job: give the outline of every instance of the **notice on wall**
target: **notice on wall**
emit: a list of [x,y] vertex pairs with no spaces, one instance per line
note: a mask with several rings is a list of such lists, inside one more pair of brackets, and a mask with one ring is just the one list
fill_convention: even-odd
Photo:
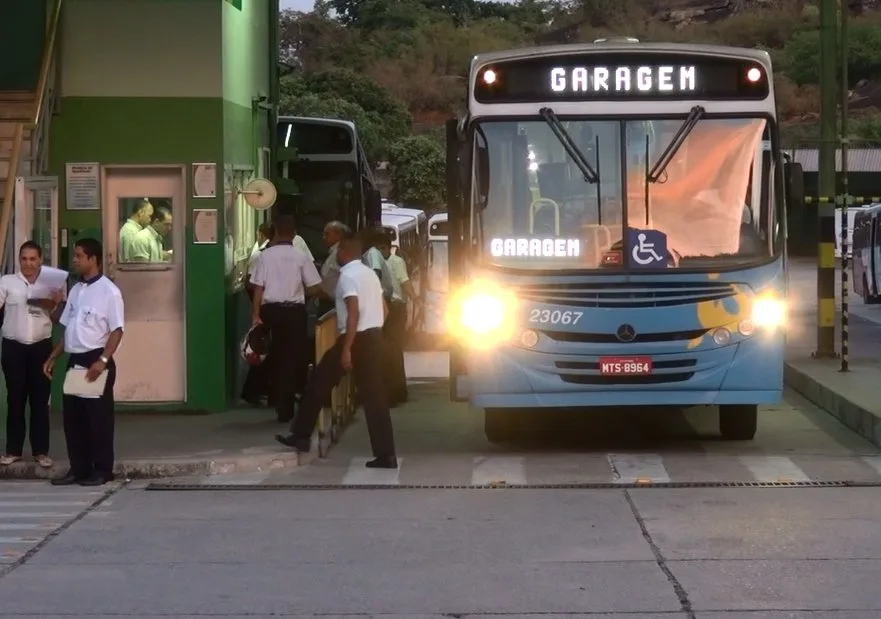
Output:
[[217,244],[217,209],[194,209],[193,214],[193,244]]
[[217,174],[216,163],[192,163],[193,175],[192,181],[194,198],[216,198]]
[[99,210],[101,201],[100,190],[100,163],[67,163],[66,168],[66,202],[68,210]]

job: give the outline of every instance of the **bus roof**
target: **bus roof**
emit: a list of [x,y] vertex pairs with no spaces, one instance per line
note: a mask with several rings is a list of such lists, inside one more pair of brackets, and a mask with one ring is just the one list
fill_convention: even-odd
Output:
[[759,49],[699,44],[665,43],[640,43],[613,41],[600,43],[582,43],[512,49],[475,55],[472,60],[472,70],[486,63],[512,59],[521,59],[587,52],[689,52],[754,60],[766,65],[770,65],[770,56],[768,52]]
[[382,226],[404,226],[409,223],[418,223],[414,216],[407,214],[393,214],[386,211],[382,213]]
[[400,207],[391,203],[382,203],[382,209],[383,213],[389,213],[399,215],[406,215],[418,220],[425,219],[426,216],[424,210]]

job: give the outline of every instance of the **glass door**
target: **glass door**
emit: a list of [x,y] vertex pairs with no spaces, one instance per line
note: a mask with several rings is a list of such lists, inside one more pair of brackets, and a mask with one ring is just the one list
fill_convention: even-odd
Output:
[[16,180],[14,224],[14,253],[25,241],[33,240],[42,247],[44,264],[54,267],[58,267],[58,184],[57,177],[18,177]]

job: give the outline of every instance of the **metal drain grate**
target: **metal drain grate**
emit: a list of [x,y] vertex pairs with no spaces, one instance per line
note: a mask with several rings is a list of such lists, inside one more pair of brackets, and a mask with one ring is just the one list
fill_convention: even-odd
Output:
[[771,482],[757,481],[733,482],[720,481],[698,482],[627,482],[621,483],[607,482],[560,484],[527,484],[511,485],[503,483],[479,485],[461,484],[422,484],[376,485],[365,484],[353,485],[331,484],[226,484],[216,483],[194,484],[167,482],[152,482],[144,489],[151,491],[306,491],[371,490],[521,490],[544,489],[616,490],[631,489],[750,488],[850,488],[881,487],[881,480],[875,481],[775,481]]

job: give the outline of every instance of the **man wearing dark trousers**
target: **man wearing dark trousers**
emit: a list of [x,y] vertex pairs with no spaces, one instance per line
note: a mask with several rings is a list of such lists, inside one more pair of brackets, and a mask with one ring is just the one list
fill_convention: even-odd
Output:
[[68,353],[67,372],[72,369],[85,370],[85,382],[94,382],[106,371],[106,380],[102,394],[98,396],[65,393],[63,400],[63,425],[71,469],[63,477],[51,480],[53,485],[71,485],[98,486],[113,480],[114,452],[114,387],[116,375],[116,367],[113,357],[123,337],[124,325],[124,304],[120,289],[101,272],[103,251],[101,243],[92,237],[76,241],[72,263],[82,279],[70,290],[67,303],[59,322],[64,328],[64,336],[55,346],[44,366],[44,374],[51,379],[55,361],[63,351]]
[[408,313],[407,308],[407,299],[416,300],[415,291],[408,275],[405,261],[402,257],[391,252],[391,239],[385,234],[378,240],[377,247],[386,261],[392,276],[393,294],[389,306],[389,311],[383,329],[386,345],[386,381],[389,400],[392,407],[408,401],[408,393],[404,357],[404,349],[406,342]]
[[[249,366],[241,394],[242,400],[256,407],[262,406],[261,398],[269,395],[269,365],[268,358],[261,364]],[[259,258],[274,236],[274,230],[271,224],[265,222],[259,226],[257,241],[250,257],[247,276],[245,283],[245,288],[251,302],[253,304],[254,292],[254,287],[251,281],[251,275]],[[275,403],[270,399],[268,403],[272,407]]]
[[296,230],[294,218],[289,215],[282,215],[274,222],[275,236],[256,261],[250,279],[254,293],[252,304],[252,325],[264,323],[269,328],[271,337],[270,350],[266,361],[270,363],[272,397],[279,423],[289,421],[294,417],[298,374],[302,367],[302,357],[307,354],[307,317],[305,299],[307,294],[314,295],[319,293],[321,280],[316,268],[307,254],[292,245]]
[[[28,427],[32,456],[42,468],[51,467],[53,463],[48,454],[50,437],[49,406],[51,383],[43,373],[43,366],[52,351],[52,323],[60,312],[59,305],[64,295],[64,290],[49,290],[45,283],[41,246],[32,241],[26,241],[19,249],[19,272],[0,277],[0,306],[5,309],[2,327],[2,368],[7,388],[7,439],[6,452],[0,459],[0,465],[8,465],[21,460]],[[30,408],[30,423],[26,425],[26,410]]]
[[360,242],[354,238],[346,238],[340,242],[337,257],[341,268],[336,290],[336,310],[339,335],[335,344],[322,358],[312,374],[298,414],[291,424],[289,435],[275,437],[281,443],[307,454],[311,448],[311,436],[323,404],[345,373],[352,370],[360,399],[363,404],[374,459],[365,464],[369,468],[397,468],[397,462],[390,413],[384,386],[381,358],[383,347],[382,327],[386,313],[381,284],[373,271],[361,262],[362,251]]

